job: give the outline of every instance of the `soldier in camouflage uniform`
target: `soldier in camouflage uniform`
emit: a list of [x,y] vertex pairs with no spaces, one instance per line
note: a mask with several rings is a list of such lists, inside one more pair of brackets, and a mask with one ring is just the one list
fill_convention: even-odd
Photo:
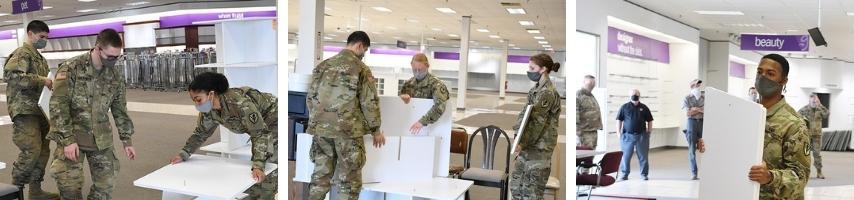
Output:
[[50,101],[51,132],[47,137],[57,143],[51,170],[56,181],[62,199],[83,199],[83,156],[88,160],[93,182],[87,199],[110,199],[119,169],[119,163],[114,153],[112,129],[109,123],[111,113],[126,154],[131,160],[135,159],[136,153],[132,145],[131,137],[134,132],[133,124],[127,113],[125,81],[122,70],[114,66],[121,53],[123,43],[118,33],[112,29],[105,29],[97,35],[96,48],[86,53],[67,60],[60,65],[55,80],[55,90]]
[[362,185],[361,170],[366,161],[363,135],[369,134],[373,135],[373,143],[375,147],[381,147],[385,141],[384,135],[380,130],[381,121],[376,83],[370,69],[361,60],[370,45],[370,40],[367,34],[361,31],[356,31],[347,38],[347,46],[338,54],[322,62],[313,70],[312,79],[307,95],[307,105],[310,113],[307,132],[313,135],[313,141],[310,151],[310,157],[315,166],[310,185],[309,200],[323,200],[331,187],[331,180],[335,174],[334,181],[338,187],[337,199],[358,200]]
[[53,88],[52,81],[47,77],[49,70],[47,62],[37,49],[46,47],[49,28],[43,21],[35,20],[27,24],[27,41],[13,52],[5,63],[4,74],[7,81],[7,103],[9,115],[13,122],[13,142],[21,151],[13,165],[12,174],[13,184],[22,189],[26,183],[30,185],[29,195],[31,199],[59,199],[57,194],[44,192],[41,187],[46,167],[50,154],[50,144],[46,137],[49,130],[49,123],[43,110],[39,107],[38,103],[43,87]]
[[401,99],[408,104],[411,98],[419,98],[432,99],[434,100],[434,104],[428,112],[418,121],[413,123],[410,130],[413,134],[417,134],[424,126],[436,122],[444,112],[446,107],[446,103],[449,98],[449,93],[446,86],[443,81],[428,71],[429,65],[427,57],[423,53],[419,53],[413,56],[411,63],[414,77],[405,82],[399,94]]
[[196,128],[182,149],[171,161],[174,164],[191,159],[191,154],[198,150],[215,131],[218,125],[222,125],[233,132],[249,134],[252,148],[252,176],[257,184],[249,189],[250,199],[272,200],[277,190],[277,169],[265,176],[264,170],[266,162],[277,164],[277,140],[278,126],[277,97],[248,87],[234,88],[229,88],[228,81],[224,75],[212,72],[205,72],[196,76],[189,86],[188,91],[197,108],[200,112]]
[[591,92],[595,85],[595,77],[586,74],[584,81],[584,86],[576,92],[576,122],[578,142],[577,145],[581,146],[582,145],[596,150],[597,142],[597,131],[603,128],[601,117],[600,108],[597,101]]
[[785,58],[777,54],[770,54],[763,57],[757,69],[757,76],[755,85],[758,93],[761,98],[760,103],[767,109],[765,134],[764,139],[763,162],[751,167],[748,175],[750,180],[760,183],[760,199],[804,199],[804,191],[810,173],[809,138],[804,120],[795,111],[792,107],[787,104],[782,93],[784,85],[788,82],[789,65]]
[[[519,146],[516,147],[514,169],[511,174],[510,189],[513,199],[524,199],[541,200],[546,187],[546,183],[551,171],[551,157],[557,142],[560,111],[560,96],[549,77],[550,72],[557,72],[561,65],[552,61],[551,57],[545,54],[531,56],[528,74],[529,79],[537,83],[529,92],[527,98],[527,104],[533,106],[523,133],[517,137],[521,137]],[[525,112],[521,112],[514,130],[518,130]]]
[[821,179],[825,178],[822,172],[822,159],[820,154],[822,149],[822,128],[823,119],[827,118],[829,114],[828,109],[821,104],[816,94],[810,94],[810,103],[799,110],[798,113],[808,121],[808,132],[810,136],[811,146],[810,144],[812,155],[813,153],[814,164],[817,171],[817,178]]

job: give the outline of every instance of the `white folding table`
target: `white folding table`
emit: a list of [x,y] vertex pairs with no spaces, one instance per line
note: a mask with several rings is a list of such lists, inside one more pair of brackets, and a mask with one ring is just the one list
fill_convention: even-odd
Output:
[[251,145],[247,145],[230,151],[228,143],[224,142],[218,142],[205,146],[201,147],[200,150],[217,153],[221,154],[221,157],[237,159],[246,160],[250,160],[252,155],[251,150]]
[[451,200],[464,199],[465,192],[473,185],[473,181],[440,177],[435,177],[431,180],[400,182],[369,183],[363,184],[363,190],[366,190],[385,193],[386,197],[390,199],[418,199],[422,198],[440,200]]
[[[244,191],[256,183],[251,176],[251,162],[240,160],[194,154],[186,161],[176,164],[169,164],[145,176],[134,181],[135,186],[163,191],[162,199],[167,200],[208,199],[227,200],[239,199],[245,196]],[[266,163],[265,174],[268,174],[277,168],[277,164]]]

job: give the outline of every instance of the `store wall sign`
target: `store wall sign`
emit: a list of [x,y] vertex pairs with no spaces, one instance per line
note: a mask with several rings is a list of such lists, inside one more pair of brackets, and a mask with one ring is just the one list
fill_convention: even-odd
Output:
[[12,1],[12,6],[13,14],[17,14],[36,11],[41,10],[43,9],[43,5],[42,0],[16,0]]
[[171,28],[178,27],[191,26],[195,22],[218,20],[231,19],[238,19],[254,17],[276,17],[276,10],[271,11],[264,11],[242,12],[211,13],[205,13],[187,14],[171,16],[165,16],[160,18],[160,28]]
[[101,31],[105,29],[109,28],[113,29],[119,33],[124,32],[124,20],[119,22],[114,22],[102,24],[98,24],[82,26],[51,29],[49,34],[49,38],[62,38],[80,36],[97,35]]
[[16,34],[15,30],[8,30],[6,31],[0,31],[0,40],[15,39],[16,39]]
[[665,63],[669,63],[670,58],[669,43],[653,39],[640,35],[612,27],[608,27],[608,52],[614,54],[654,61]]
[[413,50],[403,49],[370,49],[370,53],[373,54],[393,55],[400,55],[411,56],[417,54],[418,52]]
[[729,63],[729,76],[733,77],[742,78],[742,79],[746,78],[746,65],[744,64],[739,63],[731,61]]
[[529,63],[530,56],[512,55],[508,55],[508,63]]
[[803,51],[801,52],[809,51],[809,47],[810,35],[767,35],[745,34],[741,34],[741,50],[775,51]]
[[454,60],[458,60],[460,59],[460,55],[459,53],[451,52],[434,52],[433,55],[434,59]]

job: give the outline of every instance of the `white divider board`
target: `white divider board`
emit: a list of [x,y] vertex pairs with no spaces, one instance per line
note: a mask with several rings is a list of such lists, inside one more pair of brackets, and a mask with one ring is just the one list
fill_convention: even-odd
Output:
[[514,139],[513,145],[511,147],[511,152],[516,152],[516,148],[519,144],[521,140],[526,125],[531,111],[532,109],[532,105],[527,105],[525,108],[523,118],[521,122],[519,130]]
[[[364,143],[366,154],[366,163],[362,171],[362,178],[364,183],[428,180],[433,177],[433,159],[424,159],[426,158],[435,157],[434,150],[438,144],[438,138],[430,136],[386,136],[386,144],[380,148],[376,148],[372,145],[373,141],[372,136],[366,134]],[[312,135],[300,132],[297,136],[296,167],[294,181],[307,183],[311,181],[311,176],[314,169],[314,164],[310,157],[310,151],[312,144]]]
[[[50,98],[52,95],[52,91],[45,86],[43,89],[39,99],[38,104],[42,109],[45,115],[48,120],[50,117],[50,113],[49,108]],[[57,69],[50,69],[48,76],[49,79],[54,80],[55,74],[55,70]]]
[[[432,108],[433,104],[433,99],[424,99],[412,98],[407,105],[397,96],[380,96],[381,116],[382,121],[381,128],[386,137],[391,136],[412,136],[409,130],[412,124],[416,122]],[[447,177],[449,168],[452,119],[452,115],[455,109],[454,103],[446,103],[445,113],[435,123],[424,127],[416,136],[434,136],[439,138],[439,148],[435,148],[434,176],[439,177]]]
[[703,137],[706,147],[706,151],[703,155],[699,173],[702,177],[700,181],[699,199],[758,199],[759,191],[759,184],[748,179],[747,174],[751,166],[762,162],[762,156],[763,152],[766,110],[763,106],[740,97],[731,95],[714,88],[708,88],[706,92]]

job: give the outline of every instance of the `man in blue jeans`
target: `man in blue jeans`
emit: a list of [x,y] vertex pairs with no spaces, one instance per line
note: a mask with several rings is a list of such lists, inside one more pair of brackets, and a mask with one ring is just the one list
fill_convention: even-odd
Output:
[[644,104],[640,102],[640,92],[635,88],[631,93],[631,101],[621,106],[619,113],[617,117],[618,123],[618,130],[620,130],[621,148],[623,155],[620,168],[621,176],[620,180],[627,180],[630,172],[630,160],[634,151],[637,151],[639,163],[641,168],[641,174],[644,180],[648,180],[648,175],[649,167],[648,160],[649,142],[653,118],[649,108]]
[[692,180],[698,180],[697,172],[698,172],[696,160],[696,151],[704,152],[703,150],[698,148],[698,146],[702,140],[703,119],[704,109],[704,95],[700,90],[703,81],[696,79],[690,83],[691,92],[683,99],[683,110],[686,111],[688,119],[686,128],[684,131],[688,146],[688,150],[689,166],[692,173]]

